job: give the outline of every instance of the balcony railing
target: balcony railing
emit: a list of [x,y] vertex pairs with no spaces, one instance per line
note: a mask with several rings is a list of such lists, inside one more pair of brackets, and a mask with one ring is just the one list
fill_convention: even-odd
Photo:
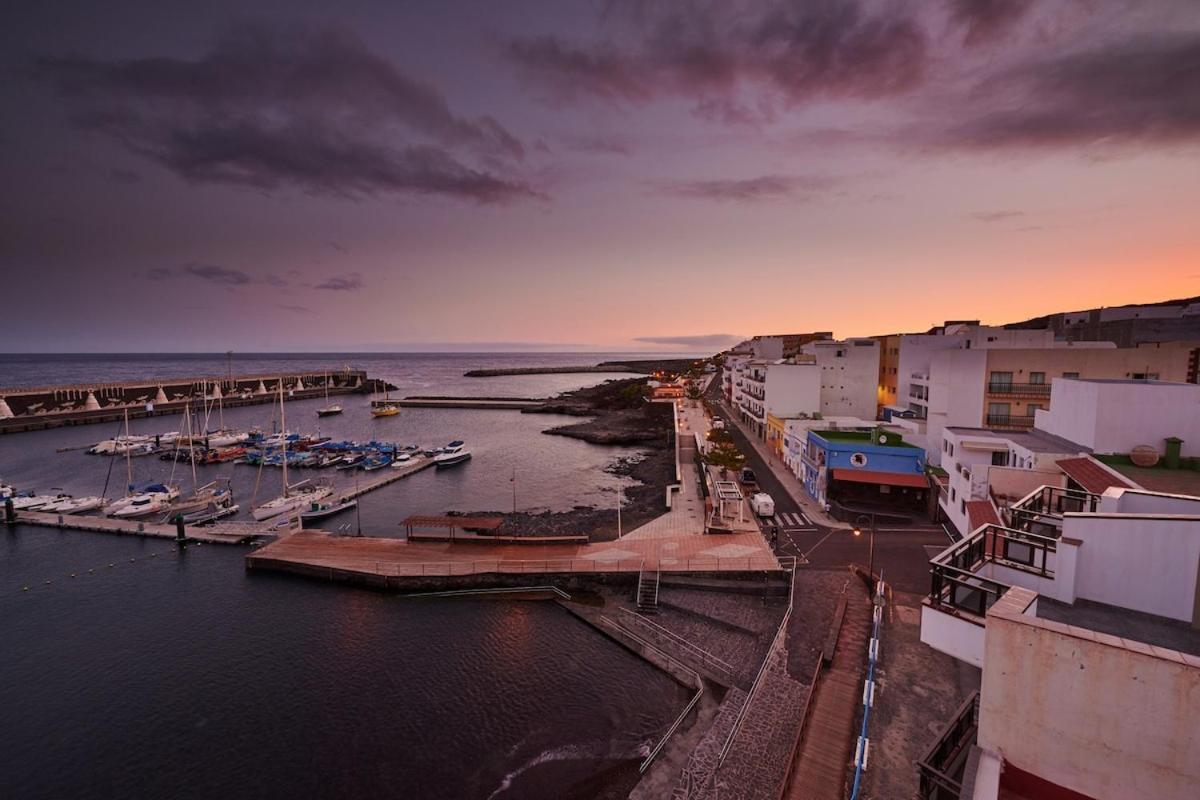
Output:
[[989,524],[931,560],[931,588],[929,599],[932,606],[951,611],[960,610],[981,617],[1012,585],[978,574],[989,562],[1045,578],[1053,578],[1054,574],[1049,563],[1050,555],[1056,553],[1058,541],[1054,538]]
[[1051,384],[1045,383],[1024,383],[990,382],[987,385],[987,393],[994,395],[1040,397],[1049,397],[1051,393]]
[[1031,415],[1027,416],[1006,414],[986,414],[986,423],[988,427],[1019,428],[1032,428],[1034,425],[1035,417]]
[[1011,528],[1046,536],[1057,537],[1061,531],[1063,517],[1064,513],[1094,513],[1098,510],[1101,495],[1095,493],[1053,486],[1042,486],[1015,503],[1008,511]]
[[937,739],[917,763],[919,774],[919,797],[923,800],[959,800],[962,790],[962,778],[970,748],[976,743],[979,720],[979,691],[977,690],[966,699],[940,733]]

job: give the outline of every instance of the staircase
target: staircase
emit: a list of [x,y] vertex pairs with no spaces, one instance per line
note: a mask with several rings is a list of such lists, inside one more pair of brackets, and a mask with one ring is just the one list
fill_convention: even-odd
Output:
[[660,573],[657,567],[651,570],[647,569],[643,566],[639,573],[639,577],[636,597],[637,607],[640,612],[653,612],[657,610],[658,604],[659,582]]

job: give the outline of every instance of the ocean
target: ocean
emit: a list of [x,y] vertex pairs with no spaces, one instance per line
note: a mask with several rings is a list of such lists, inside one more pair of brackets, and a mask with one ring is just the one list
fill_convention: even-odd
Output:
[[[0,660],[0,783],[5,797],[241,797],[558,798],[590,795],[599,785],[626,785],[636,779],[636,764],[688,701],[685,689],[551,603],[415,599],[243,570],[243,548],[193,546],[181,551],[162,541],[17,527],[0,533],[0,632],[7,656]],[[431,444],[464,437],[476,456],[459,470],[423,472],[365,497],[360,520],[365,534],[398,535],[398,521],[410,513],[511,508],[513,470],[517,471],[518,507],[562,509],[612,498],[606,466],[632,449],[598,447],[540,431],[570,420],[504,411],[406,410],[396,418],[373,420],[362,397],[341,397],[347,413],[322,429],[326,435]],[[337,368],[348,362],[401,386],[401,393],[545,395],[606,380],[612,375],[560,375],[468,380],[460,375],[469,368],[589,363],[614,357],[607,354],[402,355],[235,358],[234,372]],[[21,488],[98,492],[104,480],[124,482],[124,463],[68,449],[113,435],[106,425],[0,436],[0,478]],[[223,373],[225,358],[138,356],[0,357],[0,386]],[[241,502],[280,473],[226,465],[209,470],[240,471],[234,486]],[[316,431],[315,401],[287,403],[288,427]],[[272,414],[270,405],[226,411],[228,425],[265,424]],[[150,457],[134,460],[137,479],[172,465]],[[176,429],[175,419],[137,420],[138,432]]]

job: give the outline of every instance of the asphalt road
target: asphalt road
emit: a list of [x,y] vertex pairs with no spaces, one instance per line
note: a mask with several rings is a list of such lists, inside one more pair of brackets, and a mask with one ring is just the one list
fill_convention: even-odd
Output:
[[[761,489],[775,500],[776,514],[773,520],[760,521],[760,526],[768,533],[772,524],[779,524],[779,536],[776,551],[781,555],[802,557],[813,568],[844,568],[853,563],[867,567],[870,557],[870,532],[856,537],[851,531],[826,527],[813,522],[803,515],[801,506],[784,487],[746,436],[729,418],[729,413],[722,404],[719,380],[713,380],[707,395],[717,417],[722,418],[737,447],[746,457],[746,465],[754,471]],[[929,592],[929,558],[951,543],[946,531],[938,525],[913,525],[900,528],[880,528],[875,533],[874,568],[895,590],[919,594]]]

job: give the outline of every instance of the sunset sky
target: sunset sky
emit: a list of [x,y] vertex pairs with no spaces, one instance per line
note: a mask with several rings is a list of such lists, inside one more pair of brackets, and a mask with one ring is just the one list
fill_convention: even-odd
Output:
[[1200,295],[1200,7],[1195,0],[972,0],[736,2],[340,2],[155,2],[9,4],[0,15],[3,117],[0,123],[0,351],[222,351],[557,347],[565,349],[717,349],[746,334],[830,329],[841,337],[923,329],[950,317],[1006,323],[1053,311]]

